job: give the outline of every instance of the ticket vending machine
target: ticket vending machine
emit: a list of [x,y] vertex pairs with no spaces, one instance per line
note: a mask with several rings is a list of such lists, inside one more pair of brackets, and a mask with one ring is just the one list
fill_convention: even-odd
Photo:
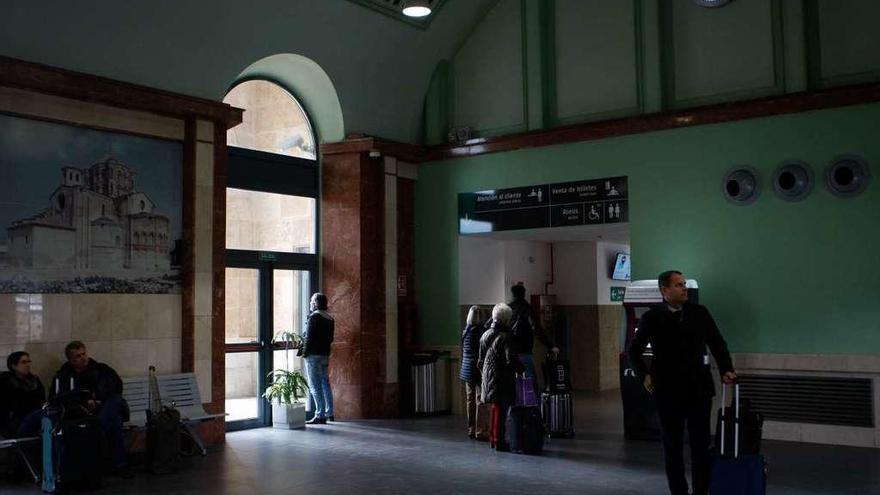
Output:
[[[655,407],[652,397],[644,388],[641,378],[636,375],[626,353],[638,330],[640,318],[652,306],[662,302],[662,297],[656,279],[634,281],[627,286],[624,298],[625,322],[620,357],[620,379],[624,418],[624,434],[626,439],[660,440],[660,429]],[[698,303],[698,283],[694,280],[687,280],[689,302]],[[652,357],[650,345],[643,354],[646,363],[649,367]]]

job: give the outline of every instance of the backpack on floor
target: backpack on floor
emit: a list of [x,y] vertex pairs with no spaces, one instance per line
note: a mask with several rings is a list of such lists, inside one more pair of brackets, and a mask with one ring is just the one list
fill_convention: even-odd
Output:
[[181,445],[180,441],[182,432],[180,412],[174,408],[173,404],[169,406],[162,405],[161,398],[155,373],[155,367],[149,366],[149,375],[150,406],[147,411],[147,463],[151,472],[161,474],[175,471],[179,467],[181,460]]

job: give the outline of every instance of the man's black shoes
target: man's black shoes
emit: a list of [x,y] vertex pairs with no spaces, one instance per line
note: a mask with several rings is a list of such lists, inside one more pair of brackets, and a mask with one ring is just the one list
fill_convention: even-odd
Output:
[[325,417],[315,417],[305,422],[306,425],[322,425],[327,423],[327,418]]

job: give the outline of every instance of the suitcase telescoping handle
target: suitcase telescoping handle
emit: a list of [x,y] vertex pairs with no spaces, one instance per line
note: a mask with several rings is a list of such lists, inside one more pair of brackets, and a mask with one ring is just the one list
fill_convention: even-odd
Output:
[[[734,390],[735,413],[734,428],[734,458],[738,458],[739,454],[740,426],[740,392],[739,383],[733,384]],[[721,435],[720,455],[724,455],[725,451],[726,429],[726,419],[728,412],[726,397],[727,385],[722,382],[722,399],[721,430]]]

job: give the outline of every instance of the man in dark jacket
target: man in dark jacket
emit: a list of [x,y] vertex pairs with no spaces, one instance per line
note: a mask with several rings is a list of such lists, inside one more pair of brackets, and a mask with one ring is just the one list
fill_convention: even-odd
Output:
[[329,380],[329,358],[335,331],[335,321],[328,312],[328,302],[326,296],[321,293],[314,293],[310,302],[310,312],[306,324],[306,330],[303,336],[303,356],[305,360],[310,392],[315,404],[315,416],[306,424],[326,424],[328,420],[334,421],[332,393]]
[[127,456],[124,441],[122,427],[128,416],[128,405],[122,396],[123,386],[122,380],[113,368],[90,358],[85,344],[80,341],[71,341],[65,348],[66,362],[57,372],[50,386],[50,399],[60,392],[84,392],[87,397],[86,408],[98,417],[112,451],[113,466],[118,474],[128,478],[130,474],[127,468]]
[[538,319],[533,316],[532,308],[525,298],[527,289],[522,285],[518,284],[511,287],[511,292],[513,299],[508,305],[512,311],[511,328],[514,348],[524,368],[525,375],[533,380],[536,394],[539,393],[536,375],[536,371],[533,353],[534,339],[536,338],[550,351],[557,356],[560,349],[554,345],[544,332],[543,328],[540,324]]
[[[685,421],[687,424],[691,450],[693,495],[704,495],[708,493],[710,470],[709,452],[711,403],[715,393],[707,347],[715,358],[724,383],[732,383],[736,378],[727,346],[709,312],[704,306],[688,303],[686,280],[680,271],[666,271],[659,276],[658,281],[664,302],[652,308],[641,317],[635,338],[627,351],[634,371],[644,380],[644,387],[654,396],[663,438],[666,471],[670,492],[674,495],[688,495],[688,485],[685,475],[683,456],[683,438]],[[649,343],[653,354],[650,369],[646,367],[642,354]]]

